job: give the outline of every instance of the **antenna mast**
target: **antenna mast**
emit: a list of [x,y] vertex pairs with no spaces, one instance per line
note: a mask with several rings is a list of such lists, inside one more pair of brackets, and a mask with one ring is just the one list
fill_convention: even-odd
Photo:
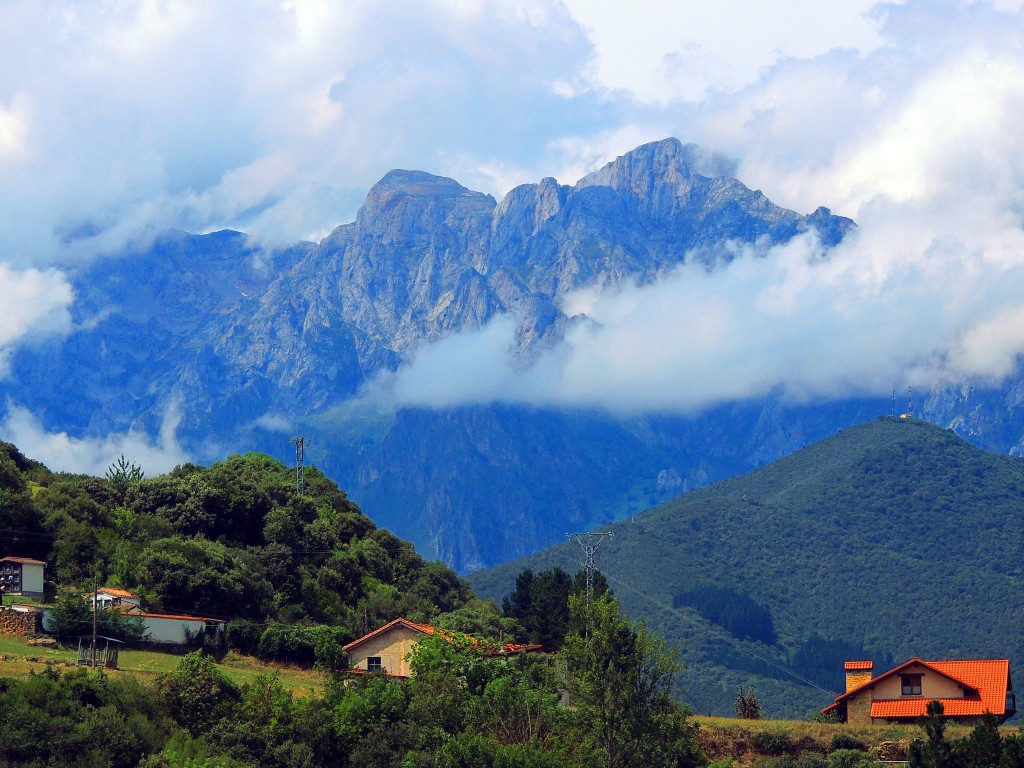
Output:
[[913,416],[912,397],[912,386],[908,386],[908,411],[907,409],[908,416]]
[[595,554],[597,549],[604,540],[613,536],[611,532],[571,533],[566,535],[570,538],[574,539],[582,548],[585,558],[581,564],[584,568],[586,580],[586,604],[588,611],[592,600],[594,578],[594,573],[597,569],[596,567]]
[[301,436],[293,438],[290,442],[295,446],[296,454],[296,461],[295,465],[296,473],[296,492],[300,495],[304,494],[304,452],[305,438]]

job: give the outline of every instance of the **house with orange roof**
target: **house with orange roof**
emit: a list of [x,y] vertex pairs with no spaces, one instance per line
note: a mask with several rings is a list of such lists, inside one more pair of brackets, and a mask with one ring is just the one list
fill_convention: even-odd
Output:
[[[418,642],[426,636],[439,636],[446,640],[453,641],[455,636],[429,625],[415,623],[403,618],[398,618],[343,647],[349,655],[350,671],[358,674],[382,670],[389,676],[405,679],[413,674],[407,658]],[[508,656],[523,652],[538,652],[542,650],[541,645],[508,643],[494,648],[480,648],[490,656]]]
[[0,558],[0,585],[4,594],[37,597],[42,597],[44,593],[44,573],[46,562],[29,558],[9,556]]
[[926,714],[928,703],[936,700],[942,703],[945,717],[956,722],[972,723],[987,713],[994,714],[1002,723],[1016,712],[1008,660],[925,661],[914,658],[878,676],[873,676],[873,661],[849,661],[845,662],[846,692],[835,699],[834,703],[822,710],[823,715],[834,712],[842,722],[853,724],[913,722]]
[[[109,608],[120,607],[124,610],[131,606],[141,607],[141,598],[137,595],[127,590],[113,587],[103,587],[95,591],[95,598],[98,606],[102,608]],[[94,598],[94,594],[90,592],[85,598],[91,602]]]

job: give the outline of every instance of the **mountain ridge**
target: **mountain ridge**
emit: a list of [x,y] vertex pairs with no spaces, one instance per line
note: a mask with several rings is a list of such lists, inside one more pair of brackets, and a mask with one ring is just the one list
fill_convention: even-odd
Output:
[[[558,305],[559,296],[596,283],[651,282],[683,262],[732,258],[727,241],[767,247],[814,227],[825,244],[837,243],[855,224],[822,208],[805,217],[777,206],[733,177],[730,162],[672,138],[641,146],[570,186],[550,178],[514,188],[500,201],[446,178],[419,171],[392,171],[373,187],[358,215],[320,241],[270,251],[256,249],[243,234],[165,235],[143,252],[112,256],[74,273],[73,329],[67,337],[16,350],[0,392],[5,401],[30,410],[49,431],[91,438],[132,429],[156,438],[169,411],[180,414],[177,439],[197,460],[211,460],[210,433],[223,444],[288,457],[288,438],[300,430],[312,439],[309,458],[340,479],[374,519],[465,572],[524,554],[561,537],[566,527],[598,525],[664,501],[680,487],[691,488],[745,471],[889,407],[872,397],[801,406],[775,397],[718,406],[691,417],[656,414],[622,417],[591,411],[466,405],[442,410],[353,413],[348,401],[377,376],[400,369],[424,344],[483,327],[501,315],[516,322],[513,351],[522,364],[559,341],[574,321]],[[924,413],[960,429],[991,450],[1011,451],[1024,433],[1024,412],[1009,389],[934,392]]]
[[[630,616],[644,619],[679,648],[689,668],[682,681],[706,707],[727,715],[738,685],[753,686],[772,716],[800,716],[831,701],[826,693],[801,684],[783,668],[840,693],[843,656],[873,658],[882,666],[910,658],[1010,657],[1012,664],[1024,662],[1023,620],[1016,611],[1000,609],[1024,584],[1019,554],[1024,546],[1024,461],[983,452],[946,430],[918,420],[900,421],[888,417],[853,426],[750,473],[695,490],[634,518],[602,529],[615,534],[599,548],[596,559]],[[686,603],[688,593],[713,588],[729,592],[731,602],[749,600],[769,611],[776,642],[751,642],[706,619]],[[538,571],[555,566],[568,570],[580,559],[577,545],[569,542],[529,557],[469,575],[470,584],[479,595],[499,599],[511,590],[516,574],[525,567]]]

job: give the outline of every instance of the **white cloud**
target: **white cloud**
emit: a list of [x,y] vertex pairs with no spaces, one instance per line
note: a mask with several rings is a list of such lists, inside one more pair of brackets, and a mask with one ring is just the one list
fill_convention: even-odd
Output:
[[[185,1],[119,3],[16,0],[0,5],[0,211],[0,261],[40,264],[109,250],[170,226],[202,231],[231,224],[270,240],[291,242],[349,220],[366,189],[392,167],[420,168],[445,174],[513,157],[529,173],[551,139],[568,130],[588,129],[601,117],[581,111],[593,98],[566,99],[556,93],[555,81],[573,81],[591,49],[582,31],[556,0],[475,3],[278,0],[256,4]],[[490,183],[486,174],[469,173],[466,183]]]
[[168,472],[176,465],[190,461],[188,454],[178,445],[175,434],[181,418],[180,403],[169,404],[164,415],[159,435],[155,441],[144,434],[131,430],[123,434],[114,434],[99,438],[78,438],[70,436],[65,432],[48,432],[42,424],[29,410],[8,402],[6,416],[0,426],[0,434],[4,439],[17,445],[24,454],[47,465],[52,470],[103,476],[112,463],[122,455],[140,466],[149,477]]
[[627,4],[606,0],[565,0],[573,15],[588,29],[596,47],[589,77],[593,86],[626,90],[645,102],[666,103],[676,100],[699,100],[714,91],[733,91],[757,79],[762,69],[776,63],[780,58],[812,58],[836,48],[847,48],[870,52],[880,43],[875,25],[868,14],[877,0],[845,0],[823,3],[812,0],[792,0],[782,3],[765,0],[718,0],[715,4],[693,0],[640,0]]
[[[1013,366],[1023,342],[1010,327],[1021,316],[1020,233],[1024,192],[1024,60],[1020,1],[919,0],[873,5],[870,0],[706,3],[646,0],[628,7],[597,0],[435,0],[431,2],[279,0],[247,5],[193,0],[123,3],[12,0],[0,6],[0,261],[0,286],[23,286],[21,311],[0,313],[0,355],[34,333],[66,330],[70,290],[60,272],[26,270],[113,250],[171,226],[197,231],[235,225],[266,241],[294,241],[349,219],[369,186],[393,166],[443,173],[499,196],[512,185],[552,174],[567,182],[643,142],[673,134],[740,159],[739,177],[780,203],[805,213],[822,204],[859,221],[861,234],[822,263],[809,263],[815,245],[802,240],[762,261],[745,255],[711,277],[682,270],[656,285],[592,291],[588,297],[597,326],[580,325],[528,374],[509,365],[510,321],[425,349],[391,386],[403,402],[447,403],[501,397],[538,402],[630,407],[697,407],[711,399],[784,389],[796,396],[889,388],[894,378],[971,374],[996,379]],[[473,376],[444,379],[452,366]]]
[[[885,392],[909,382],[920,387],[970,377],[980,383],[996,383],[1016,370],[1024,352],[1024,140],[1017,126],[1024,109],[1024,17],[1018,7],[1005,14],[984,3],[912,2],[878,9],[883,43],[869,55],[838,49],[809,60],[781,60],[736,94],[715,96],[698,109],[662,112],[662,119],[685,119],[706,146],[724,149],[741,157],[740,178],[804,213],[824,203],[859,222],[859,231],[826,257],[807,236],[760,258],[746,253],[711,274],[685,266],[653,285],[605,286],[561,298],[570,314],[583,310],[595,322],[576,325],[561,345],[524,370],[508,355],[512,333],[507,322],[421,350],[387,390],[402,405],[504,401],[628,410],[694,410],[719,402],[783,392],[796,399]],[[566,139],[566,144],[578,157],[596,156],[618,136]]]
[[15,344],[30,339],[68,330],[71,323],[68,309],[73,299],[73,291],[65,275],[56,269],[45,270],[29,269],[18,271],[0,263],[0,355],[0,376],[5,375],[7,359]]

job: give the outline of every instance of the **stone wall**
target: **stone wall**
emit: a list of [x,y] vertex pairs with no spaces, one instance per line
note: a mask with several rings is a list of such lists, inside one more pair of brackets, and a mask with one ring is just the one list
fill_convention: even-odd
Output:
[[0,608],[0,635],[30,636],[36,632],[37,628],[38,615],[34,612],[24,613],[7,608]]

